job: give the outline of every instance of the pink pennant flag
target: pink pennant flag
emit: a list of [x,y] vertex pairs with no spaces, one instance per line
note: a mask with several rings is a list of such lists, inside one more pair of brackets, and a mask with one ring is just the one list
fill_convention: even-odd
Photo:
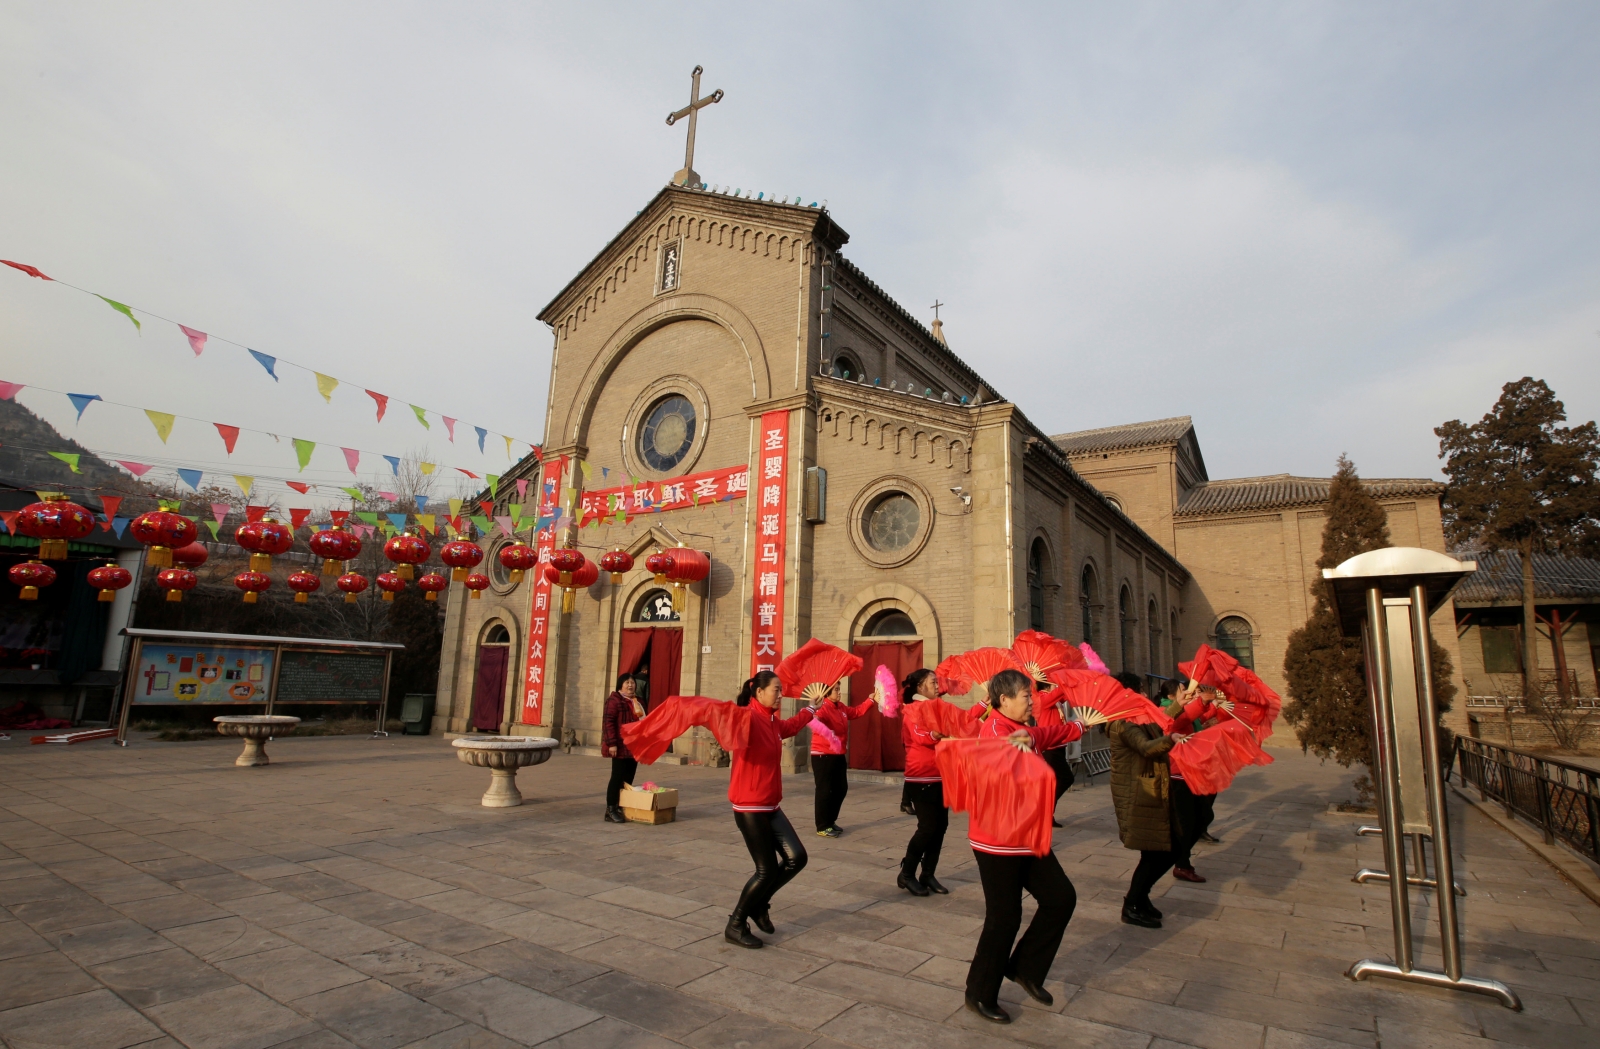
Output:
[[370,390],[365,391],[376,403],[376,420],[380,422],[384,416],[389,398],[387,395],[383,395]]
[[349,448],[341,448],[347,461],[347,464],[352,474],[356,474],[360,455],[360,450]]
[[0,382],[0,400],[12,400],[18,392],[25,388],[25,384],[6,382]]
[[128,461],[117,460],[117,464],[128,470],[136,476],[141,477],[151,469],[151,465]]
[[206,333],[178,324],[180,328],[187,338],[196,356],[200,356],[204,349],[208,337]]
[[304,523],[311,512],[309,509],[290,508],[291,526],[293,530],[298,530]]
[[449,435],[449,439],[453,444],[454,438],[454,427],[457,421],[455,418],[441,416],[446,426]]
[[516,483],[519,496],[519,501],[525,503],[527,490],[530,482],[527,478],[518,479]]
[[514,524],[512,520],[509,516],[501,515],[494,518],[495,522],[504,534],[509,537],[514,534]]
[[221,525],[231,509],[230,504],[223,502],[219,502],[210,504],[214,515],[215,521],[219,526]]
[[391,502],[395,501],[398,497],[397,493],[380,491],[377,494],[382,498]]

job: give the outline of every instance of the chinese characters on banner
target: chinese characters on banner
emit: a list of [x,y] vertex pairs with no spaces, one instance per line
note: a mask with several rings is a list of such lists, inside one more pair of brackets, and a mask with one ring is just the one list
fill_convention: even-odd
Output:
[[673,510],[745,497],[749,487],[749,466],[739,465],[685,476],[659,482],[650,482],[585,492],[580,502],[579,525],[583,527],[614,516],[620,511],[628,521],[636,514]]
[[[530,725],[542,724],[542,718],[552,585],[544,576],[544,564],[549,561],[555,545],[556,524],[550,523],[537,531],[536,544],[538,561],[527,580],[532,597],[529,619],[527,657],[525,663],[520,723]],[[539,520],[555,520],[563,472],[567,461],[564,456],[542,464],[539,494]]]
[[750,466],[750,484],[756,499],[754,515],[755,533],[753,547],[755,554],[751,675],[773,669],[782,658],[787,491],[788,430],[789,412],[775,411],[761,416],[755,459]]

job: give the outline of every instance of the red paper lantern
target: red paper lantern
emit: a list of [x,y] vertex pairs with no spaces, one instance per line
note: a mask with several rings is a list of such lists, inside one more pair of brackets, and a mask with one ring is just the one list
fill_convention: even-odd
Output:
[[538,555],[535,549],[520,541],[516,541],[502,548],[498,555],[500,563],[509,570],[509,582],[514,585],[521,581],[526,571],[533,568],[538,562]]
[[320,589],[321,579],[315,574],[303,570],[290,574],[287,578],[286,582],[290,589],[295,591],[295,603],[306,603],[308,599],[307,595]]
[[20,600],[31,601],[37,599],[39,588],[53,584],[58,576],[55,569],[37,560],[32,560],[11,566],[8,573],[11,582],[21,588]]
[[404,580],[413,579],[413,566],[425,562],[431,554],[431,546],[422,537],[408,533],[402,533],[389,539],[383,549],[384,556],[396,565],[395,573]]
[[[171,553],[173,549],[184,547],[196,540],[198,533],[195,523],[171,511],[159,510],[141,514],[130,523],[128,531],[135,540],[148,547],[147,563],[153,567],[172,567]],[[169,596],[169,600],[181,600],[181,596],[176,598]]]
[[352,560],[360,554],[362,547],[361,540],[353,533],[336,525],[329,529],[315,532],[308,541],[308,546],[314,555],[324,558],[322,575],[339,575],[343,570],[343,563]]
[[634,566],[634,559],[631,554],[621,549],[615,549],[604,554],[599,561],[599,568],[611,574],[611,583],[616,584],[621,584],[623,574],[631,570]]
[[15,518],[15,532],[40,540],[38,558],[48,560],[63,560],[67,558],[69,541],[87,536],[95,526],[95,516],[84,507],[63,499],[50,499],[25,506]]
[[475,543],[463,540],[456,540],[445,544],[440,550],[441,561],[453,569],[452,581],[462,581],[466,579],[469,569],[479,564],[483,558],[483,550]]
[[[166,591],[166,600],[170,602],[181,602],[183,592],[193,590],[198,582],[198,577],[193,571],[182,568],[167,568],[157,574],[157,585]],[[155,552],[153,547],[150,554]]]
[[688,586],[705,579],[709,573],[710,563],[708,555],[701,551],[679,545],[667,555],[667,579],[673,586],[673,606],[675,611],[682,612],[685,606]]
[[383,600],[387,602],[394,600],[394,595],[404,590],[406,585],[406,579],[396,573],[383,573],[376,577],[377,586],[383,591]]
[[98,601],[109,602],[115,600],[116,592],[130,585],[132,581],[132,573],[117,563],[113,562],[87,572],[87,582],[99,590]]
[[247,570],[236,575],[234,579],[234,585],[244,592],[243,603],[257,603],[258,594],[270,588],[272,580],[270,576],[256,570]]
[[[544,579],[563,589],[562,610],[564,614],[573,612],[576,591],[587,588],[599,580],[599,568],[578,551],[570,550],[557,550],[555,554],[569,553],[577,555],[578,563],[571,571],[562,571],[558,566],[555,556],[544,567]],[[567,558],[564,563],[571,564],[573,559]]]
[[344,599],[345,603],[356,603],[359,595],[368,588],[369,582],[365,576],[354,573],[340,575],[335,584],[345,595]]
[[258,521],[246,522],[236,530],[235,537],[240,546],[251,552],[250,571],[260,573],[270,571],[272,555],[285,553],[293,544],[293,533],[288,527],[270,518],[264,518]]
[[481,600],[482,591],[490,587],[490,580],[488,576],[480,573],[473,573],[468,575],[464,581],[464,586],[471,592],[471,600]]
[[425,592],[425,601],[436,602],[438,593],[447,589],[450,581],[444,576],[436,572],[430,572],[420,577],[417,581],[418,588]]
[[670,569],[672,564],[671,555],[667,554],[662,551],[658,550],[645,559],[645,568],[652,573],[657,584],[667,584],[667,573]]
[[[587,559],[580,550],[568,548],[559,548],[552,551],[548,563],[559,575],[568,577],[586,563]],[[560,579],[560,585],[567,585],[570,579]]]
[[197,541],[171,551],[171,558],[175,566],[193,569],[200,567],[205,564],[209,556],[207,548],[201,543]]

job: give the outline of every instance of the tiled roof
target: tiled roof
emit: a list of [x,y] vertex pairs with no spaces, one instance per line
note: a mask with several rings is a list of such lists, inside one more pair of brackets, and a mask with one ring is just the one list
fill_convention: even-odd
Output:
[[[1464,560],[1476,560],[1478,570],[1463,580],[1453,595],[1457,602],[1485,602],[1502,601],[1521,602],[1521,561],[1518,552],[1475,553],[1468,551],[1452,551],[1452,555]],[[1535,598],[1544,601],[1563,598],[1579,600],[1600,601],[1600,560],[1534,553]]]
[[[1211,481],[1190,490],[1176,511],[1175,516],[1189,516],[1318,504],[1328,499],[1332,479],[1325,477],[1299,477],[1282,474],[1263,477]],[[1397,478],[1393,479],[1362,479],[1362,484],[1375,498],[1436,497],[1445,490],[1443,484],[1426,478]]]
[[1170,418],[1054,435],[1051,440],[1068,455],[1119,450],[1173,442],[1182,438],[1192,427],[1192,419],[1188,415]]

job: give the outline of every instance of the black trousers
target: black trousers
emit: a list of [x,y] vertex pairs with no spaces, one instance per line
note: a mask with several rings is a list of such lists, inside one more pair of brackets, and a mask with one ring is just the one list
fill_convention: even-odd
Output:
[[1071,770],[1064,747],[1043,751],[1042,757],[1055,773],[1056,779],[1055,796],[1056,802],[1070,787],[1074,781],[1074,776]]
[[1126,902],[1133,904],[1150,904],[1150,892],[1156,882],[1174,866],[1174,851],[1150,851],[1141,851],[1141,858],[1133,874]]
[[848,773],[847,757],[843,755],[825,755],[811,754],[810,758],[815,784],[814,809],[816,828],[820,832],[835,825],[848,790]]
[[1183,869],[1192,869],[1192,848],[1211,823],[1214,816],[1214,805],[1215,795],[1198,795],[1191,793],[1184,780],[1173,778],[1170,782],[1174,817],[1172,832],[1174,866]]
[[[985,920],[967,978],[966,993],[968,999],[995,1006],[1001,984],[1006,976],[1042,983],[1050,969],[1076,905],[1076,891],[1052,851],[1043,857],[994,855],[974,849],[985,897]],[[1039,908],[1020,940],[1012,944],[1022,919],[1022,891],[1032,894]]]
[[949,819],[942,792],[942,782],[926,783],[907,783],[904,788],[910,796],[917,820],[917,829],[909,841],[907,851],[901,865],[903,874],[910,878],[916,877],[919,863],[923,877],[933,876],[936,870]]
[[606,792],[606,804],[608,808],[618,806],[621,787],[625,784],[631,784],[637,772],[637,761],[631,758],[613,757],[611,761],[611,773]]
[[744,887],[731,919],[742,921],[754,915],[766,913],[774,894],[797,875],[806,865],[808,856],[791,823],[780,809],[769,812],[734,812],[735,820],[755,865],[755,871]]

